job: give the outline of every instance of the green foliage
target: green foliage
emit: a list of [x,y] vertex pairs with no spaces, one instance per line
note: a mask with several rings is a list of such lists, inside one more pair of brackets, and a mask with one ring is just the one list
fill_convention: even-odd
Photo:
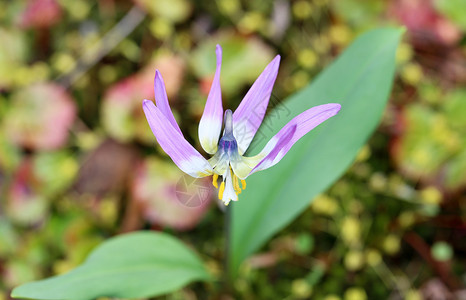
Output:
[[466,13],[466,0],[435,0],[434,3],[437,9],[443,14],[450,20],[454,22],[460,27],[464,30],[466,30],[466,20],[464,17]]
[[[322,73],[310,86],[293,96],[284,105],[292,117],[313,106],[330,102],[338,102],[343,106],[339,115],[325,123],[302,139],[277,166],[257,175],[251,176],[246,190],[240,202],[233,204],[233,216],[230,265],[232,275],[236,274],[239,264],[268,240],[271,236],[290,222],[309,204],[310,200],[336,180],[351,163],[378,123],[385,106],[392,83],[395,64],[395,53],[402,31],[398,29],[380,29],[367,33],[354,42],[337,61]],[[270,136],[278,131],[287,120],[281,116],[283,107],[278,107],[269,116],[258,135]],[[269,140],[264,138],[262,144]]]
[[466,90],[458,88],[447,95],[444,102],[439,103],[437,109],[418,103],[407,105],[402,113],[403,123],[402,135],[395,142],[393,152],[395,160],[406,175],[414,179],[420,179],[426,182],[438,181],[448,190],[457,190],[466,184],[466,124],[464,116],[466,112],[465,98]]
[[93,251],[82,265],[69,273],[43,280],[25,284],[14,289],[11,296],[17,298],[40,299],[93,299],[103,296],[114,297],[131,298],[155,296],[177,290],[191,281],[200,280],[209,280],[210,276],[197,256],[180,242],[169,235],[161,233],[145,232],[137,232],[110,239]]
[[431,250],[432,255],[436,260],[441,261],[446,261],[450,260],[453,256],[453,250],[449,244],[441,241],[434,244]]
[[247,38],[235,35],[231,32],[227,32],[206,40],[202,42],[190,58],[190,62],[196,75],[202,78],[209,77],[213,77],[216,62],[213,58],[212,51],[217,43],[222,45],[223,51],[221,81],[222,93],[227,96],[237,93],[241,86],[249,82],[253,82],[264,68],[273,58],[273,53],[269,47],[258,39],[252,38]]
[[192,8],[189,1],[183,0],[138,0],[137,2],[141,4],[149,13],[157,17],[160,17],[174,23],[184,21],[190,15]]
[[[414,300],[434,289],[445,292],[444,297],[460,298],[463,287],[455,291],[456,282],[462,282],[466,266],[461,228],[454,225],[466,215],[466,207],[462,205],[466,183],[466,93],[464,89],[465,43],[465,0],[408,1],[329,0],[257,1],[225,0],[211,1],[159,0],[111,1],[19,0],[0,2],[0,138],[0,300],[8,296],[14,287],[67,272],[81,265],[91,250],[108,238],[119,233],[150,228],[175,233],[178,238],[201,254],[214,277],[222,278],[225,249],[224,215],[216,206],[207,204],[205,209],[182,206],[173,190],[182,177],[181,172],[156,143],[141,109],[141,98],[154,99],[153,82],[154,70],[158,68],[164,78],[171,107],[186,138],[202,153],[198,138],[198,122],[202,114],[215,68],[215,44],[222,44],[224,52],[221,80],[224,108],[234,109],[267,63],[278,53],[282,58],[270,106],[277,107],[266,125],[273,124],[270,134],[295,114],[283,106],[281,100],[306,86],[350,44],[358,33],[387,24],[405,25],[408,31],[395,57],[399,74],[381,124],[346,173],[308,206],[270,241],[244,264],[227,295],[222,281],[184,285],[154,299],[216,299],[228,297],[236,299],[383,299],[390,297]],[[350,107],[345,104],[340,114],[315,130],[312,139],[301,141],[277,168],[289,161],[300,160],[304,150],[347,115]],[[290,177],[285,171],[283,180],[298,180],[300,193],[292,192],[280,204],[294,208],[296,196],[311,199],[305,191],[315,182],[316,175]],[[270,185],[254,185],[254,178],[270,175],[263,173],[251,177],[246,194]],[[329,171],[326,158],[306,171]],[[357,81],[360,64],[342,73]],[[254,199],[241,196],[238,205],[254,205]],[[359,119],[346,129],[350,136],[359,129]],[[357,88],[364,92],[372,79],[369,75]],[[363,55],[378,45],[369,45],[366,52],[361,51],[355,61],[365,61]],[[336,94],[342,87],[336,84],[328,87],[330,95]],[[209,177],[202,184],[216,194]],[[439,149],[427,162],[423,160],[433,148]],[[276,221],[284,224],[281,210]],[[322,103],[341,99],[321,98]],[[37,84],[50,88],[37,90]],[[273,219],[270,232],[275,232]],[[345,146],[339,141],[335,148]]]

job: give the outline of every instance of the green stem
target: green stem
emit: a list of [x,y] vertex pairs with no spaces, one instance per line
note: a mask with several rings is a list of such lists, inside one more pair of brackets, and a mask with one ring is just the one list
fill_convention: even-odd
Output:
[[224,292],[231,294],[232,289],[231,285],[230,270],[230,252],[231,226],[232,202],[230,205],[225,207],[224,220],[224,232],[225,240],[224,238],[225,243],[224,260],[224,267],[223,280]]

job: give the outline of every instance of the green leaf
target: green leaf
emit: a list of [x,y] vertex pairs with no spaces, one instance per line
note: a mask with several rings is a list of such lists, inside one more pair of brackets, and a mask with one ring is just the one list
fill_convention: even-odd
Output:
[[404,30],[388,28],[375,30],[361,36],[329,67],[309,86],[272,111],[256,137],[269,136],[252,145],[254,151],[261,149],[271,136],[292,118],[310,107],[326,103],[335,102],[342,104],[340,113],[324,123],[301,139],[278,165],[272,168],[253,175],[248,179],[248,187],[241,195],[241,201],[233,203],[232,220],[231,255],[229,259],[230,275],[234,277],[241,262],[265,243],[271,236],[289,223],[308,206],[312,198],[326,189],[350,166],[358,151],[365,143],[378,124],[386,104],[393,80],[395,68],[395,52],[401,36]]
[[12,298],[43,299],[92,299],[100,297],[132,298],[151,297],[167,293],[179,289],[190,282],[196,280],[209,280],[210,278],[202,263],[196,255],[179,241],[167,234],[150,232],[137,232],[119,236],[109,240],[93,251],[82,265],[66,274],[39,281],[28,283],[15,288],[12,293]]

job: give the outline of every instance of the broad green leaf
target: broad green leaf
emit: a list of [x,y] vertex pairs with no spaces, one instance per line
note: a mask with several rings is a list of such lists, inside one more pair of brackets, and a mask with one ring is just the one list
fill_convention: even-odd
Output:
[[167,234],[150,232],[137,232],[119,236],[109,240],[93,251],[82,265],[66,274],[39,281],[24,284],[14,289],[12,293],[12,298],[41,299],[94,299],[102,296],[120,298],[137,298],[161,295],[181,288],[190,282],[196,280],[209,280],[209,276],[202,263],[196,255],[179,241]]
[[289,223],[308,206],[312,198],[322,192],[340,176],[350,165],[361,147],[367,140],[376,127],[384,110],[393,81],[395,66],[395,52],[403,30],[399,29],[378,29],[362,35],[329,67],[309,86],[296,94],[272,111],[256,136],[261,141],[253,146],[253,152],[259,151],[268,139],[293,117],[313,106],[333,102],[341,103],[342,107],[338,115],[325,122],[300,140],[279,164],[265,171],[259,172],[248,178],[248,187],[241,195],[241,201],[233,203],[230,267],[231,276],[235,276],[238,267],[241,262],[265,243],[271,236]]

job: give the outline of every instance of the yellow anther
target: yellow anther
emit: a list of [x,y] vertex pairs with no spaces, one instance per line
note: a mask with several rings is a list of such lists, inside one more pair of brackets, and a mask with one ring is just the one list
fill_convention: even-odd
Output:
[[236,193],[237,194],[241,193],[241,189],[239,185],[238,177],[235,175],[233,175],[233,179],[234,189]]
[[218,181],[217,183],[219,175],[214,173],[213,175],[213,179],[212,183],[215,188],[218,188]]
[[246,181],[245,180],[241,180],[242,188],[243,190],[246,189]]
[[224,191],[225,189],[225,184],[222,180],[222,182],[219,189],[218,193],[218,197],[221,201],[222,200]]

